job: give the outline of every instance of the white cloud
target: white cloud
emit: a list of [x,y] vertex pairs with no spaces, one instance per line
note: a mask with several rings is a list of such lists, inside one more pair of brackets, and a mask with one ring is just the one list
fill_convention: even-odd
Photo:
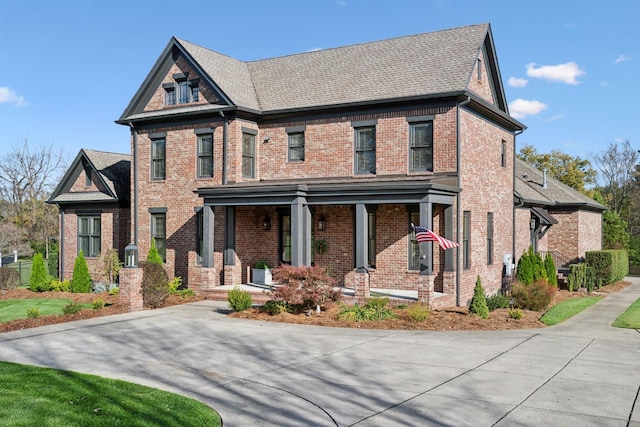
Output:
[[551,66],[547,65],[536,68],[536,63],[531,63],[526,65],[527,71],[527,76],[535,78],[542,78],[551,81],[565,83],[573,85],[576,85],[580,83],[576,78],[587,73],[580,69],[578,65],[574,62],[568,62],[568,63]]
[[607,81],[601,81],[600,84],[600,86],[605,87],[609,87],[612,85]]
[[19,107],[26,106],[27,102],[25,101],[24,97],[17,95],[14,90],[13,90],[8,87],[0,87],[0,104],[4,103],[8,103],[13,104]]
[[565,113],[563,112],[560,113],[555,115],[550,118],[547,119],[546,122],[551,122],[562,119],[565,115]]
[[508,86],[513,87],[519,88],[524,87],[528,84],[528,80],[514,77],[510,77],[508,81]]
[[627,56],[628,55],[621,54],[613,61],[616,63],[620,63],[625,62],[631,60],[631,57]]
[[544,110],[549,106],[539,101],[535,100],[529,100],[517,99],[509,104],[509,111],[511,116],[517,119],[523,118],[527,116],[534,115],[538,114]]

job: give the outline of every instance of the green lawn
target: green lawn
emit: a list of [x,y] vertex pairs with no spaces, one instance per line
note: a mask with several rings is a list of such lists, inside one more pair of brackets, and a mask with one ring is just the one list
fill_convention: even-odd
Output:
[[28,366],[4,362],[0,362],[0,376],[2,383],[0,390],[0,418],[2,426],[39,426],[43,427],[74,426],[222,426],[218,413],[203,403],[175,394],[118,380],[66,371]]
[[572,298],[562,302],[554,306],[543,315],[540,320],[548,326],[556,325],[579,313],[602,299],[602,297],[585,297],[583,298]]
[[[18,319],[27,318],[27,310],[31,308],[38,308],[40,315],[63,314],[63,308],[67,305],[72,302],[70,299],[58,299],[34,298],[32,299],[25,299],[3,300],[0,301],[0,323]],[[91,304],[80,304],[84,307],[91,307]]]
[[621,315],[613,322],[612,326],[622,328],[636,329],[640,329],[640,299],[637,299],[632,305],[627,308],[625,312]]

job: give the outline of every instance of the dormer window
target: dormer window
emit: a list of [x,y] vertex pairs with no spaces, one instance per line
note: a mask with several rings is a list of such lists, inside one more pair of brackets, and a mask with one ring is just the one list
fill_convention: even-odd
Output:
[[174,82],[162,84],[165,91],[165,105],[169,106],[179,104],[183,104],[197,102],[199,101],[199,79],[194,79],[188,80],[188,73],[179,73],[173,75]]

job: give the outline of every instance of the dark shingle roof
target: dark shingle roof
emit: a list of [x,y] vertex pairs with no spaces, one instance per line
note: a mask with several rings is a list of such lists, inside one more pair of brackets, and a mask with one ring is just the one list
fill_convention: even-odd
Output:
[[243,62],[183,40],[176,39],[228,97],[236,105],[264,111],[276,111],[301,108],[404,98],[465,91],[476,60],[489,31],[489,23],[452,29],[397,38],[250,62]]
[[532,205],[539,205],[551,207],[582,207],[593,210],[605,210],[606,207],[583,194],[553,178],[548,173],[546,179],[546,188],[543,188],[544,176],[543,172],[520,159],[516,159],[516,163],[515,172],[516,176],[515,183],[515,193],[526,203]]

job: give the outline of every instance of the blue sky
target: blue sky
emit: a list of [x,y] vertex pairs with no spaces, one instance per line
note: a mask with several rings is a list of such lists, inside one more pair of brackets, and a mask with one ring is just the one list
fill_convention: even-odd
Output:
[[640,50],[639,45],[640,0],[597,2],[486,0],[271,0],[231,2],[194,0],[184,3],[160,0],[60,0],[54,1],[0,0],[0,156],[27,138],[31,146],[53,145],[73,158],[81,148],[129,153],[129,130],[115,123],[173,35],[241,60],[254,60],[487,22],[491,24],[510,113],[529,128],[518,138],[518,145],[531,144],[541,153],[556,149],[585,159],[603,150],[612,142],[630,140],[633,147],[640,149],[640,121],[638,117],[638,78],[640,74]]

